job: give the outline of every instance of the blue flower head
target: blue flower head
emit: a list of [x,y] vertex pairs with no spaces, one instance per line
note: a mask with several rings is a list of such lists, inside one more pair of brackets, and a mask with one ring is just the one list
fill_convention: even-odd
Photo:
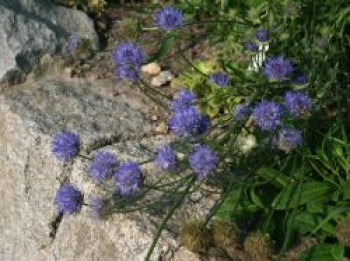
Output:
[[229,84],[230,80],[230,78],[228,74],[224,72],[219,72],[215,73],[210,76],[210,80],[216,84],[221,87],[227,86]]
[[197,133],[200,120],[201,120],[201,115],[197,110],[195,107],[189,107],[187,108],[186,108],[175,111],[171,118],[169,120],[168,124],[171,131],[178,136],[188,136]]
[[266,30],[262,28],[258,28],[254,34],[254,38],[255,37],[257,41],[262,42],[267,42],[269,39],[269,32]]
[[80,211],[83,201],[83,196],[81,192],[74,186],[69,184],[63,184],[65,185],[61,185],[56,194],[55,201],[56,204],[59,212],[65,214],[72,214],[77,212]]
[[158,148],[157,151],[156,164],[159,168],[163,170],[170,171],[175,169],[177,165],[177,162],[176,155],[173,150],[169,145],[168,145]]
[[213,173],[215,169],[218,162],[218,158],[216,153],[209,147],[205,145],[200,145],[195,148],[194,152],[190,155],[189,160],[190,166],[191,168],[197,176],[198,179],[200,180],[207,177],[212,173]]
[[182,12],[178,9],[168,6],[164,7],[164,8],[157,10],[156,15],[156,25],[165,30],[170,30],[182,26],[183,16]]
[[66,44],[66,48],[68,52],[72,52],[75,51],[82,42],[81,38],[76,34],[75,33],[71,35],[68,39]]
[[94,157],[94,158],[90,167],[90,170],[91,176],[97,180],[104,180],[113,176],[114,172],[114,168],[116,168],[118,163],[117,159],[110,153],[108,152],[98,151]]
[[257,44],[253,42],[246,42],[245,44],[245,48],[249,51],[255,52],[259,50],[259,48]]
[[289,128],[283,127],[277,134],[274,141],[275,145],[280,149],[286,152],[287,153],[294,149],[302,144],[302,136],[301,131],[291,128]]
[[112,58],[115,64],[122,65],[122,66],[129,65],[136,66],[136,65],[140,66],[142,64],[144,57],[143,53],[140,47],[134,43],[132,42],[128,42],[126,43],[122,43],[116,46],[116,47],[112,54]]
[[140,72],[141,70],[139,65],[119,65],[121,66],[117,66],[116,71],[117,75],[119,75],[119,77],[133,81],[136,81],[140,76]]
[[249,115],[251,111],[251,109],[248,104],[240,104],[236,106],[235,111],[233,117],[234,120],[237,121],[242,121],[248,118]]
[[170,108],[174,111],[187,108],[193,105],[194,101],[195,101],[196,97],[194,93],[188,90],[184,89],[180,89],[178,93],[177,98],[173,99],[173,100],[170,105]]
[[294,71],[291,63],[288,59],[287,61],[283,56],[275,56],[277,57],[272,57],[267,60],[263,67],[263,74],[269,79],[282,81],[283,80],[287,77],[287,75]]
[[273,130],[280,126],[282,122],[281,121],[282,109],[280,105],[278,103],[269,101],[263,100],[254,107],[253,112],[253,116],[254,120],[259,127],[263,130],[267,130],[268,131]]
[[68,162],[74,158],[78,153],[80,148],[80,140],[78,135],[71,132],[65,131],[62,132],[57,134],[56,135],[53,140],[52,145],[52,152],[57,159],[64,162]]
[[128,196],[137,192],[140,190],[140,185],[141,181],[142,173],[139,167],[136,163],[130,162],[124,162],[126,163],[122,163],[116,171],[114,176],[114,180],[122,196]]
[[312,101],[306,93],[298,91],[290,91],[285,93],[284,98],[284,104],[290,114],[297,117],[305,117],[309,116],[313,104]]

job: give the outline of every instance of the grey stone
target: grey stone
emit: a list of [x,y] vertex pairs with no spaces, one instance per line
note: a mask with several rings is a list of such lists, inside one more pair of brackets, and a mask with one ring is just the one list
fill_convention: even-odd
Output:
[[[67,180],[80,188],[84,193],[84,202],[92,196],[102,192],[88,174],[89,162],[86,158],[79,157],[69,164],[59,163],[51,154],[51,141],[54,134],[64,128],[75,131],[82,137],[82,153],[90,157],[99,150],[107,150],[116,155],[120,160],[131,160],[142,162],[153,156],[152,152],[166,136],[142,138],[151,131],[151,121],[143,113],[145,104],[141,98],[130,93],[123,93],[122,84],[117,86],[122,93],[116,97],[112,96],[114,84],[109,85],[104,82],[93,86],[77,81],[67,83],[56,80],[43,80],[36,83],[15,86],[0,93],[0,163],[2,167],[0,171],[0,260],[12,261],[39,261],[43,260],[77,261],[142,260],[146,253],[156,231],[156,226],[164,213],[161,208],[159,213],[149,212],[135,212],[128,214],[115,214],[106,220],[98,222],[90,217],[89,206],[84,206],[80,214],[60,218],[54,204],[55,194],[62,180]],[[197,260],[194,254],[190,254],[191,258],[177,246],[177,232],[183,220],[203,217],[213,203],[213,198],[205,195],[195,203],[187,199],[184,205],[171,219],[156,248],[151,260],[169,260],[173,257],[177,260]],[[154,180],[163,175],[149,163],[142,165],[144,174],[148,180]]]
[[59,52],[68,38],[72,33],[76,33],[80,36],[91,40],[94,49],[98,47],[98,38],[93,26],[92,22],[83,12],[54,5],[50,0],[0,0],[0,47],[2,56],[0,60],[0,81],[11,81],[13,76],[13,70],[19,70],[27,74],[38,61],[41,55],[48,52],[53,53]]
[[161,73],[153,78],[152,79],[151,84],[154,86],[159,87],[166,84],[171,81],[174,77],[172,73],[169,71],[162,71]]

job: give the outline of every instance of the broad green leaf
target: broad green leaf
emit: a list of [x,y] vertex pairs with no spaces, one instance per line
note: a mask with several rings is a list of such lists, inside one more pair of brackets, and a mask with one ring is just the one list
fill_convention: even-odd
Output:
[[343,183],[342,187],[343,191],[343,199],[346,200],[350,199],[350,181],[346,181],[348,182]]
[[[305,234],[310,232],[314,230],[322,221],[321,215],[317,215],[313,213],[303,212],[295,217],[295,226],[297,230],[298,230],[300,234]],[[334,226],[327,222],[321,227],[321,230],[325,236],[332,235],[336,232]]]
[[[309,182],[304,182],[301,188],[301,193],[299,201],[299,205],[301,205],[321,198],[327,196],[331,196],[331,191],[332,193],[333,187],[329,184],[320,182],[313,181]],[[277,209],[285,209],[297,207],[297,204],[299,195],[296,194],[297,189],[297,185],[291,184],[283,189],[276,197],[272,204],[273,207]]]
[[286,187],[290,181],[290,180],[287,176],[280,172],[274,169],[270,168],[263,167],[258,170],[257,173],[258,174],[265,179],[270,182],[277,187],[282,188]]
[[333,245],[322,244],[320,245],[313,246],[309,248],[301,254],[297,261],[342,261],[344,256],[344,247],[342,246],[333,244]]

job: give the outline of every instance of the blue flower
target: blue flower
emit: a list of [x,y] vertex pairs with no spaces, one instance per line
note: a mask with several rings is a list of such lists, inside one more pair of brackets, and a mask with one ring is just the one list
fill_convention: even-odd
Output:
[[63,131],[63,132],[56,134],[56,135],[53,140],[52,145],[52,152],[57,159],[64,162],[68,162],[74,158],[78,153],[80,148],[80,141],[79,136],[73,133],[67,131]]
[[175,111],[171,118],[169,120],[168,124],[171,131],[178,136],[187,136],[192,134],[196,134],[198,130],[199,123],[201,119],[201,115],[197,110],[195,107],[189,107],[187,108],[186,108]]
[[302,74],[300,73],[296,75],[293,78],[292,83],[295,85],[304,85],[308,83],[308,76],[306,74]]
[[302,143],[302,135],[301,131],[295,129],[283,127],[278,133],[274,141],[275,145],[280,149],[286,152],[287,153],[291,151],[293,149],[301,145]]
[[219,72],[215,73],[210,76],[210,80],[218,85],[218,86],[223,87],[228,85],[230,81],[230,78],[228,74],[224,72]]
[[291,115],[298,117],[302,117],[309,116],[310,111],[312,108],[313,103],[312,102],[308,95],[303,92],[293,91],[288,91],[290,92],[286,92],[284,96],[285,106]]
[[117,66],[116,71],[120,78],[127,79],[134,81],[136,81],[140,76],[140,72],[141,70],[139,65],[119,65],[121,66]]
[[63,184],[65,185],[61,185],[56,194],[55,201],[56,204],[60,213],[67,214],[72,214],[78,212],[81,208],[83,201],[83,196],[81,192],[74,186],[69,184]]
[[130,42],[126,43],[122,43],[116,46],[116,47],[112,54],[112,58],[115,63],[119,65],[124,65],[122,66],[129,65],[136,66],[136,65],[140,66],[142,64],[144,57],[143,53],[140,47],[134,43],[133,42]]
[[276,129],[281,123],[282,108],[281,107],[278,103],[269,101],[263,100],[255,106],[253,110],[253,114],[254,120],[257,124],[262,130],[268,130],[268,131]]
[[257,40],[257,41],[261,42],[265,42],[269,40],[269,32],[266,30],[262,28],[258,28],[260,29],[257,29],[255,33],[254,34],[254,35]]
[[157,10],[156,15],[156,25],[165,30],[170,30],[181,26],[182,24],[183,16],[182,12],[178,9],[168,6],[165,7],[159,10]]
[[259,48],[257,44],[252,42],[246,42],[245,45],[246,49],[250,51],[255,52],[259,50]]
[[72,52],[76,50],[81,43],[82,42],[80,37],[76,34],[73,34],[68,38],[66,46],[67,51]]
[[263,68],[263,72],[266,77],[270,79],[274,79],[280,81],[285,79],[287,75],[294,71],[291,62],[287,60],[283,57],[282,56],[278,56],[276,57],[272,57],[268,59]]
[[198,179],[200,180],[207,177],[212,173],[213,173],[215,169],[218,162],[218,158],[216,153],[209,147],[205,145],[200,145],[195,148],[194,152],[190,155],[189,160],[191,169],[192,169],[197,176]]
[[237,121],[242,121],[246,119],[249,115],[251,111],[251,109],[248,104],[240,104],[236,106],[235,111],[233,117],[234,120]]
[[105,201],[102,197],[98,196],[94,196],[90,198],[90,204],[91,214],[92,218],[96,220],[100,220],[102,219],[104,215],[104,211]]
[[193,105],[194,101],[195,101],[196,97],[194,93],[188,90],[184,89],[180,89],[178,93],[178,97],[174,99],[173,100],[170,105],[170,108],[174,111],[187,108]]
[[169,145],[167,145],[163,147],[157,149],[157,153],[156,162],[157,165],[160,169],[170,171],[175,169],[177,165],[177,161],[175,153]]
[[136,163],[130,162],[126,162],[121,164],[117,170],[116,170],[114,178],[116,184],[119,189],[121,195],[124,196],[128,196],[137,192],[140,190],[140,185],[141,181],[142,173],[139,167]]
[[90,170],[91,176],[97,180],[103,180],[112,177],[114,172],[114,168],[117,166],[118,162],[116,158],[111,153],[100,151],[95,155],[92,163],[90,167]]

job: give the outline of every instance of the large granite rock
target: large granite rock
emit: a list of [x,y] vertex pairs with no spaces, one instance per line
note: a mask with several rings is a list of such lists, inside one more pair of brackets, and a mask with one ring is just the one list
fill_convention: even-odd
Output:
[[98,47],[98,38],[93,26],[92,21],[82,12],[54,5],[50,0],[0,0],[0,48],[2,56],[0,60],[0,81],[10,81],[14,78],[21,78],[21,73],[27,73],[31,70],[42,54],[49,52],[54,53],[58,52],[66,41],[70,34],[74,33],[91,40],[94,47]]
[[[52,157],[50,148],[52,136],[61,129],[66,128],[80,134],[83,148],[82,153],[91,156],[98,150],[103,149],[112,152],[121,160],[134,160],[140,162],[149,158],[155,148],[165,137],[141,137],[150,135],[151,124],[142,112],[145,104],[135,95],[119,95],[115,97],[107,95],[112,87],[91,86],[79,83],[67,83],[46,80],[35,83],[18,86],[5,90],[0,96],[0,188],[0,260],[13,261],[43,260],[76,261],[143,260],[153,236],[162,213],[144,213],[116,214],[105,221],[99,222],[91,218],[89,207],[85,205],[80,214],[60,218],[53,203],[56,191],[64,179],[76,184],[84,193],[84,198],[88,200],[90,196],[99,193],[99,189],[87,173],[89,163],[87,159],[79,157],[71,164],[62,164]],[[175,215],[156,248],[152,260],[198,260],[197,256],[179,247],[176,239],[178,228],[184,219],[200,217],[206,214],[212,203],[204,194],[194,199],[188,198],[182,209]],[[151,164],[145,164],[142,169],[148,179],[162,174],[155,170]]]

